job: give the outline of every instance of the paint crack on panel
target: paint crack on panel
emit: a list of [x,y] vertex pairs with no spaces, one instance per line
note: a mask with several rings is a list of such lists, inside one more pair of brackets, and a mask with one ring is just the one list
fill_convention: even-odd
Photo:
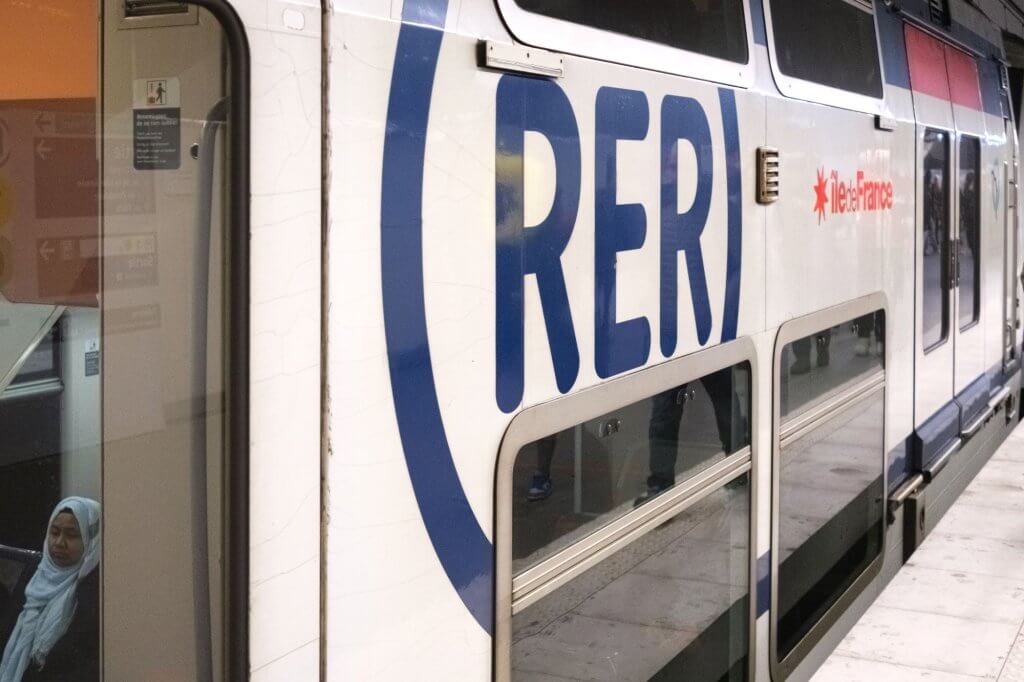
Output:
[[998,682],[1024,682],[1024,631],[1018,633],[1017,637],[1012,645],[1008,654],[1002,670],[998,677]]

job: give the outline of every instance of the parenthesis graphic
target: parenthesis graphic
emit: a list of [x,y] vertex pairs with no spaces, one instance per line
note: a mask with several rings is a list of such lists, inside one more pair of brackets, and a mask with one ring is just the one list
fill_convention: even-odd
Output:
[[443,422],[434,379],[427,331],[423,274],[422,211],[425,146],[435,72],[442,39],[448,0],[405,0],[389,98],[383,156],[381,207],[381,259],[382,297],[387,351],[394,407],[408,472],[426,531],[448,579],[476,621],[490,636],[493,628],[493,548],[471,508],[456,470]]

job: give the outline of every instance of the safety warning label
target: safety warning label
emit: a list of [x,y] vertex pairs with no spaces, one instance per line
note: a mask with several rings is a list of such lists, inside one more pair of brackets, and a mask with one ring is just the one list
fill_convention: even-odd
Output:
[[181,163],[181,128],[180,85],[177,78],[136,79],[133,83],[133,147],[134,169],[142,171],[177,170]]
[[134,142],[134,169],[139,170],[175,170],[180,167],[181,149],[180,109],[175,108],[136,110],[134,114],[133,134]]

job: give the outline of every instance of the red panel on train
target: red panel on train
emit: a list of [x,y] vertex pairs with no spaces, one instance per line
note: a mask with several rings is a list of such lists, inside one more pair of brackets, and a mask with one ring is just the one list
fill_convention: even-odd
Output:
[[980,81],[977,63],[973,57],[951,46],[945,46],[945,52],[951,100],[954,104],[976,110],[982,110],[982,104],[980,92]]
[[905,30],[907,52],[912,90],[945,100],[951,100],[944,53],[944,44],[921,30],[908,25]]

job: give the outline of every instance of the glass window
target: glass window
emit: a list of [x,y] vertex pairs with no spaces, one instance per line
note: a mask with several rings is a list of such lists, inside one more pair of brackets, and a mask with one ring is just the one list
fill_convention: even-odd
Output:
[[959,145],[959,227],[960,233],[957,245],[958,251],[959,325],[962,330],[979,320],[980,306],[980,212],[979,191],[980,169],[980,142],[978,138],[967,136],[962,136]]
[[748,53],[743,0],[647,0],[637,3],[630,3],[619,0],[515,0],[520,7],[526,10],[554,18],[568,21],[738,63],[747,63]]
[[750,474],[743,474],[628,546],[512,617],[512,680],[670,680],[739,682],[746,679],[749,647]]
[[875,312],[858,318],[850,322],[832,327],[787,345],[783,350],[780,413],[783,421],[795,417],[840,394],[882,370],[884,361],[885,318],[883,313]]
[[[791,416],[782,418],[777,494],[778,543],[775,549],[778,564],[776,625],[778,661],[785,658],[882,552],[883,529],[884,419],[884,383],[878,381],[838,382],[833,375],[859,375],[858,363],[877,371],[884,356],[884,317],[881,311],[792,342],[783,349],[783,362],[799,363],[798,370],[810,364],[806,351],[817,346],[817,368],[804,372],[781,369],[781,391],[802,404],[822,404],[826,395],[835,399],[809,423]],[[842,361],[822,364],[822,350]]]
[[770,4],[773,39],[779,71],[788,76],[864,95],[880,98],[883,93],[875,24],[870,2],[855,0],[771,0]]
[[949,243],[950,237],[948,169],[949,149],[949,135],[944,131],[929,129],[925,132],[923,143],[923,204],[921,246],[923,255],[922,332],[923,345],[926,352],[942,344],[947,337],[949,326],[949,303],[947,293],[949,274]]
[[676,387],[539,440],[520,449],[513,470],[513,571],[523,571],[665,491],[750,444],[750,364],[745,362]]
[[14,386],[52,379],[59,379],[59,371],[58,367],[60,342],[58,334],[60,325],[54,325],[42,338],[32,351],[24,360],[10,386]]
[[230,566],[226,551],[226,434],[236,397],[227,387],[239,331],[230,327],[235,299],[226,262],[235,247],[232,198],[245,194],[233,186],[230,159],[244,151],[229,148],[240,101],[230,102],[232,50],[215,16],[202,9],[193,23],[156,29],[118,28],[123,0],[49,0],[45,3],[5,2],[0,13],[0,175],[0,678],[7,680],[221,680],[229,622],[221,616],[232,602],[221,577]]

